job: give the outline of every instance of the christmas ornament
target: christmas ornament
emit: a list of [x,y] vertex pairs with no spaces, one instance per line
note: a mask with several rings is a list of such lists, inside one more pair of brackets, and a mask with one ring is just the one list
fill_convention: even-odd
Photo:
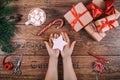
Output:
[[57,39],[53,39],[53,49],[60,49],[58,50],[63,51],[64,46],[67,45],[67,42],[64,41],[62,37],[62,35],[60,35]]

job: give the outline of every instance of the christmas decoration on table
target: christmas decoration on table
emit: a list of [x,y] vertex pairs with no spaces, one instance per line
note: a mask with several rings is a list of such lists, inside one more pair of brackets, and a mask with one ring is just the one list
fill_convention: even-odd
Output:
[[14,34],[15,29],[14,24],[16,19],[12,20],[14,19],[11,19],[11,16],[13,12],[12,8],[8,5],[11,1],[15,1],[13,0],[0,0],[0,49],[6,53],[9,53],[14,51],[14,49],[11,44],[10,41],[10,39]]
[[[101,0],[94,0],[86,6],[87,8],[90,12],[94,20],[92,21],[94,22],[89,23],[85,28],[85,29],[95,40],[100,41],[104,38],[106,34],[105,33],[105,32],[111,30],[109,29],[116,28],[118,26],[119,26],[118,20],[117,20],[120,16],[120,12],[114,8],[113,3],[114,0],[105,0],[107,1]],[[94,25],[94,29],[93,27]],[[93,31],[95,32],[92,32]]]
[[119,26],[119,24],[117,20],[117,16],[116,18],[117,14],[113,14],[113,15],[108,16],[104,18],[100,19],[96,21],[95,22],[98,32],[105,32],[113,28],[115,28]]
[[[104,16],[108,16],[114,14],[115,14],[115,9],[113,5],[114,0],[108,0],[104,1],[100,0],[101,1],[97,0],[99,1],[96,0],[94,0],[86,6],[87,8],[90,12],[94,20],[95,20],[100,17]],[[94,4],[94,2],[95,2],[95,3]],[[100,6],[101,5],[103,6]],[[105,6],[105,7],[104,8],[104,6]]]
[[64,46],[67,45],[67,42],[64,41],[62,37],[62,35],[61,35],[56,39],[51,40],[53,41],[53,49],[60,49],[58,50],[63,51]]
[[71,24],[72,29],[76,31],[77,32],[81,30],[83,28],[90,22],[93,20],[93,19],[86,7],[82,4],[84,3],[79,3],[75,6],[73,6],[71,10],[67,12],[64,16],[67,21]]
[[[91,52],[88,52],[88,54],[96,58],[97,59],[94,63],[93,61],[93,65],[91,66],[93,66],[93,70],[99,74],[99,75],[108,71],[108,66],[105,65],[110,62],[108,61],[110,60],[107,60],[100,56],[98,56],[95,54]],[[98,80],[98,76],[96,74],[96,80]]]
[[40,31],[36,34],[39,36],[40,35],[48,29],[54,25],[56,25],[54,24],[60,22],[60,25],[56,27],[58,28],[56,29],[60,29],[63,25],[64,23],[63,19],[55,19],[54,21],[50,23]]
[[7,70],[12,70],[14,66],[15,65],[11,62],[10,61],[6,62],[5,62],[7,58],[8,57],[11,55],[7,55],[7,56],[5,56],[2,63],[4,70],[9,71]]
[[46,20],[46,14],[42,9],[38,8],[35,8],[31,10],[28,15],[28,21],[24,23],[27,25],[31,24],[35,26],[41,26]]
[[95,22],[91,22],[91,23],[87,25],[84,29],[97,41],[100,41],[107,35],[103,32],[98,32],[95,24],[93,23]]

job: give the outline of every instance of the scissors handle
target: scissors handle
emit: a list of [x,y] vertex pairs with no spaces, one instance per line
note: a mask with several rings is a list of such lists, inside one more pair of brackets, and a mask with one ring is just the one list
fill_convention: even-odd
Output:
[[13,75],[20,76],[22,73],[23,72],[19,69],[13,71]]
[[13,74],[18,75],[18,76],[22,74],[21,69],[20,68],[23,56],[23,54],[21,54],[17,63],[17,65],[14,70],[13,73]]

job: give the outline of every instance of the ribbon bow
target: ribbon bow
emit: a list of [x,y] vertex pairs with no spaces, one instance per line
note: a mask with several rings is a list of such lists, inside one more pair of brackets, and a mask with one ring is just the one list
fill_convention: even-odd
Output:
[[84,28],[84,25],[80,20],[79,18],[84,15],[87,11],[87,10],[82,13],[81,14],[76,12],[75,6],[73,4],[73,9],[72,7],[71,12],[75,18],[71,23],[72,29],[74,30],[75,25],[77,22],[78,21]]
[[103,14],[103,10],[101,9],[96,5],[92,2],[91,3],[87,5],[87,9],[91,12],[92,17],[95,19],[99,17]]
[[115,28],[115,26],[113,24],[116,20],[117,19],[108,21],[107,17],[104,19],[106,20],[103,24],[98,26],[97,28],[98,32],[99,32],[108,25],[109,28],[112,29],[110,28]]
[[105,3],[106,9],[105,10],[105,14],[108,16],[112,14],[115,14],[115,10],[113,4],[114,6],[113,2],[114,4],[114,0],[106,0]]

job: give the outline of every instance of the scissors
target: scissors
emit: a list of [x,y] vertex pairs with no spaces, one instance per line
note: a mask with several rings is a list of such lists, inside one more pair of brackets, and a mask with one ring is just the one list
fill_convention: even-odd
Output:
[[13,73],[13,74],[18,76],[22,74],[22,73],[21,69],[20,69],[23,57],[23,54],[21,54],[18,60],[17,65],[14,70]]

